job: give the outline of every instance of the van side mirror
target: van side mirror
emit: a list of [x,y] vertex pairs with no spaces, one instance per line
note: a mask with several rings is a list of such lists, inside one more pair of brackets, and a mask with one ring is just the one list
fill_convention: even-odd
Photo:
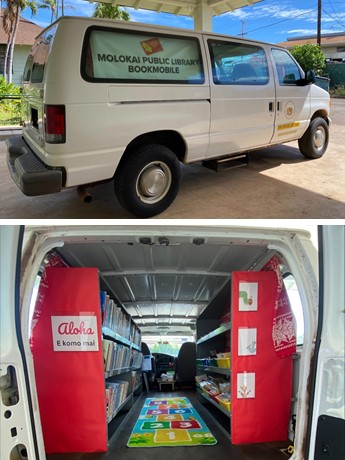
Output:
[[309,70],[311,71],[307,71],[306,76],[307,85],[308,84],[314,84],[316,81],[316,76],[314,70]]
[[298,80],[296,82],[298,86],[306,86],[312,84],[316,82],[316,76],[314,71],[312,70],[306,72],[305,77]]

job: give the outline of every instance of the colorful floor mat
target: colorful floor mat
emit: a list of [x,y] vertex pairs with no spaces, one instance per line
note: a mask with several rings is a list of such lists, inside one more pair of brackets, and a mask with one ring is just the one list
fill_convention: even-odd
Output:
[[178,398],[147,398],[127,444],[128,447],[145,447],[178,446],[214,445],[218,442],[210,432],[205,424],[188,399],[184,397]]

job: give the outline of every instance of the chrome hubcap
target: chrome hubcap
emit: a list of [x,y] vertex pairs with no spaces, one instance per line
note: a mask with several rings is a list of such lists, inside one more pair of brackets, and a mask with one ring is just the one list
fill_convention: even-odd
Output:
[[314,145],[317,150],[321,150],[323,147],[325,143],[326,139],[326,135],[325,131],[323,127],[319,126],[315,132],[314,139]]
[[153,162],[145,166],[145,167],[139,174],[136,185],[136,191],[141,201],[151,204],[160,201],[167,193],[171,184],[171,174],[170,170],[166,164],[161,162]]

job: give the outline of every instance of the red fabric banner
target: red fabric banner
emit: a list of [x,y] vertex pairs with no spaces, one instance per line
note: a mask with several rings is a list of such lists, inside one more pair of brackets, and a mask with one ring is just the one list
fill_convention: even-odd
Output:
[[101,333],[98,270],[94,268],[55,268],[49,267],[45,269],[44,286],[44,295],[40,303],[40,314],[36,319],[36,324],[32,332],[32,348],[42,428],[46,453],[81,452],[107,451],[107,433],[105,391]]
[[272,335],[275,351],[280,358],[287,356],[292,355],[296,352],[296,331],[294,317],[290,304],[288,295],[285,288],[282,275],[279,268],[280,263],[278,257],[273,256],[267,264],[263,267],[262,271],[272,271],[276,273],[278,283],[277,294],[274,313]]
[[266,272],[234,272],[232,276],[232,377],[231,381],[232,403],[231,433],[233,444],[269,442],[287,440],[292,386],[292,355],[282,359],[278,357],[274,349],[272,339],[272,326],[274,315],[278,284],[277,276],[273,271]]
[[36,324],[40,316],[42,311],[42,307],[46,292],[47,292],[46,273],[46,268],[51,267],[67,267],[66,263],[63,261],[59,255],[53,252],[46,257],[43,272],[41,278],[35,305],[35,310],[34,310],[31,322],[30,345],[32,347],[31,337],[32,339],[32,331]]

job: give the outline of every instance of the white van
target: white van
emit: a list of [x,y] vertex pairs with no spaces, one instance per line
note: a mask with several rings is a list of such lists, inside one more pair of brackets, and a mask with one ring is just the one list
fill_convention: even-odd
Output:
[[[64,435],[61,431],[61,422],[79,424],[82,417],[88,418],[87,428],[97,429],[108,424],[106,418],[98,422],[88,406],[95,398],[92,386],[97,378],[101,383],[100,402],[104,399],[104,378],[102,366],[97,374],[88,371],[87,366],[82,369],[82,377],[76,390],[69,381],[50,382],[51,376],[44,369],[50,364],[43,358],[34,354],[31,345],[32,335],[41,318],[48,313],[47,328],[40,333],[41,352],[48,350],[54,358],[59,354],[60,366],[52,368],[55,376],[64,375],[64,366],[73,359],[71,351],[53,349],[54,321],[50,322],[50,314],[57,315],[67,306],[58,304],[55,295],[44,305],[44,293],[51,288],[44,274],[46,267],[67,266],[69,271],[94,266],[99,270],[99,283],[135,321],[142,334],[150,335],[164,329],[166,334],[179,331],[182,337],[188,335],[187,329],[201,338],[196,342],[202,353],[214,346],[219,349],[223,333],[232,335],[232,327],[219,327],[221,315],[227,310],[227,321],[232,321],[229,295],[233,272],[257,275],[272,257],[278,258],[280,272],[284,280],[294,281],[295,296],[290,297],[291,305],[297,307],[295,317],[304,324],[293,359],[293,383],[287,397],[290,413],[284,429],[284,440],[235,446],[232,441],[232,429],[236,423],[235,414],[225,415],[219,406],[198,391],[194,404],[218,441],[216,446],[171,449],[181,460],[197,456],[203,458],[211,454],[220,459],[255,460],[259,458],[277,460],[291,456],[291,460],[342,460],[344,456],[345,403],[344,398],[344,325],[345,227],[340,225],[319,227],[318,253],[307,231],[299,229],[217,226],[62,226],[0,226],[1,286],[1,363],[0,367],[1,415],[1,460],[43,460],[47,457],[62,460],[87,460],[91,454],[82,449],[92,438],[77,428],[68,432],[69,437],[81,440],[79,453],[72,453],[63,443],[57,451],[49,450],[46,434],[47,425],[60,443]],[[91,456],[100,460],[111,458],[134,458],[125,445],[140,405],[147,395],[144,388],[140,396],[129,396],[126,418],[121,418],[114,431],[108,426],[109,443],[102,452]],[[254,396],[262,404],[265,415],[258,424],[280,423],[279,413],[273,417],[272,394],[278,390],[272,387],[264,369],[261,378],[268,390]],[[130,381],[132,369],[120,369],[117,379]],[[85,303],[69,301],[68,312],[78,305],[85,316]],[[224,369],[208,368],[207,373],[216,371],[218,378],[230,373]],[[90,286],[84,284],[76,288],[74,284],[69,289],[78,289],[78,298]],[[280,378],[281,386],[289,380],[287,366]],[[48,412],[43,413],[42,398],[48,398]],[[158,447],[157,458],[168,451]],[[264,350],[258,334],[258,352]],[[231,349],[231,367],[237,358]],[[42,380],[49,385],[42,394]],[[58,396],[62,385],[66,398]],[[83,360],[84,352],[79,350],[78,360]],[[154,456],[151,449],[144,449],[145,454]],[[264,347],[271,347],[273,342],[269,339]],[[266,323],[273,324],[269,313]],[[164,395],[174,395],[163,388]],[[236,396],[232,394],[231,411]],[[179,388],[178,396],[186,394]],[[251,426],[241,423],[244,430]],[[251,307],[251,319],[256,310]],[[54,391],[49,393],[50,383]],[[115,335],[113,340],[122,340]]]
[[8,165],[13,178],[24,194],[32,196],[58,192],[67,187],[77,186],[82,194],[87,185],[113,180],[116,196],[123,207],[138,217],[149,217],[160,213],[170,205],[177,195],[180,183],[180,165],[201,161],[206,165],[217,159],[231,159],[252,150],[298,139],[301,153],[308,158],[320,158],[328,146],[330,101],[329,94],[315,85],[315,75],[311,72],[306,76],[288,51],[278,46],[234,37],[147,25],[86,18],[64,17],[43,31],[38,37],[28,58],[23,77],[23,135],[8,140]]

